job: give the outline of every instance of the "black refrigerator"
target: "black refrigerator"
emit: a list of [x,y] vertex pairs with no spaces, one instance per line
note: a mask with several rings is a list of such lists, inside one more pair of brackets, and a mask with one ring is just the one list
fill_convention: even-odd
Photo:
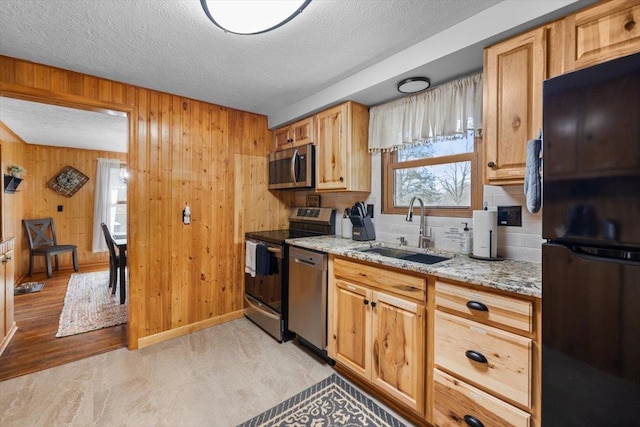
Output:
[[542,422],[544,427],[599,426],[640,426],[640,53],[546,80],[543,89],[543,237],[546,241],[542,248],[543,296],[542,311]]

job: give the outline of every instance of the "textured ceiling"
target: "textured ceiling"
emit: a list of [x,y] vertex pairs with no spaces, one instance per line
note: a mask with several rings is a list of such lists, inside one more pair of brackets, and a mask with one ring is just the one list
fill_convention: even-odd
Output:
[[[472,46],[466,39],[488,43],[487,38],[572,3],[577,0],[375,0],[313,0],[302,13],[286,25],[268,33],[252,36],[244,36],[225,33],[207,19],[198,0],[1,0],[0,5],[0,54],[76,71],[269,116],[270,125],[278,125],[348,97],[372,106],[398,96],[393,83],[408,73],[423,71],[414,65],[435,62],[433,52],[441,52],[444,60],[428,75],[437,83],[481,68],[482,45]],[[400,51],[406,54],[395,61],[388,76],[359,79],[360,74],[396,57]],[[367,86],[354,92],[343,83],[355,78],[361,84],[367,79]],[[486,13],[479,23],[456,27]],[[421,43],[423,47],[412,55],[408,49]],[[449,54],[456,50],[466,53],[464,58]],[[425,50],[426,40],[434,40],[433,45]],[[449,34],[445,39],[436,39],[441,34]]]

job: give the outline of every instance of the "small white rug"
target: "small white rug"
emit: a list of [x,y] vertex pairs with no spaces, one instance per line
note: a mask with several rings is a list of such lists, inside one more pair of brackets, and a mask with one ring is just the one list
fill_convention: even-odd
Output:
[[127,322],[127,304],[119,304],[119,286],[118,284],[116,294],[112,294],[108,285],[109,277],[109,270],[89,273],[73,273],[70,278],[60,319],[58,331],[56,337],[68,336],[118,325]]

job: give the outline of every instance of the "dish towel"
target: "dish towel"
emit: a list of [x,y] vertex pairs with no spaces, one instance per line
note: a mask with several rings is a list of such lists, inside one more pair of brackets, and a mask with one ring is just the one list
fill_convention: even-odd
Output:
[[257,244],[256,248],[255,257],[255,274],[258,276],[266,276],[270,275],[270,259],[271,257],[267,246],[262,244]]
[[252,278],[256,276],[256,252],[257,244],[250,241],[246,241],[245,246],[245,272],[249,274]]
[[532,139],[527,142],[526,153],[526,163],[524,181],[524,192],[526,199],[527,209],[532,213],[536,213],[540,210],[542,202],[541,164],[540,154],[542,147],[542,136],[540,132],[538,139]]

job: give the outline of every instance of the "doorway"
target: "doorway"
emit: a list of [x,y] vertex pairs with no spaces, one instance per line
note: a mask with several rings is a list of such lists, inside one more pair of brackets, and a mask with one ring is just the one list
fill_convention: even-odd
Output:
[[[127,340],[127,327],[123,325],[61,338],[54,338],[66,289],[72,270],[61,270],[48,279],[45,273],[35,273],[31,279],[25,275],[24,254],[28,252],[21,223],[21,218],[52,216],[56,219],[56,227],[60,236],[60,228],[82,227],[87,221],[88,211],[93,212],[93,194],[86,191],[55,206],[49,206],[45,209],[33,208],[24,200],[17,215],[2,215],[1,238],[16,237],[16,243],[21,242],[15,253],[23,258],[17,266],[19,284],[25,280],[45,281],[45,289],[36,295],[19,295],[14,301],[18,331],[0,358],[0,380],[47,368],[126,346]],[[3,93],[0,99],[0,121],[23,141],[34,146],[29,149],[29,153],[36,153],[38,157],[30,171],[27,167],[28,186],[37,186],[40,192],[50,198],[55,196],[45,184],[52,173],[51,166],[46,166],[48,153],[67,152],[65,148],[73,148],[84,153],[100,153],[110,151],[120,153],[117,157],[126,161],[131,130],[130,111],[120,111],[107,104],[87,106],[47,99],[24,99]],[[88,266],[80,265],[80,272],[86,272],[108,269],[108,261],[104,261],[104,255],[88,256],[86,257]],[[73,221],[62,225],[57,218],[68,218],[58,212],[74,212]],[[105,138],[117,134],[124,135],[124,141],[104,144]],[[91,234],[77,246],[91,252]],[[82,125],[90,122],[94,126],[88,137]],[[29,201],[38,200],[39,196],[29,192]],[[95,159],[91,171],[86,171],[95,174]],[[5,155],[3,166],[10,160]],[[24,304],[25,298],[30,298],[29,304]],[[23,124],[29,122],[28,129]],[[91,204],[90,209],[84,204]]]

